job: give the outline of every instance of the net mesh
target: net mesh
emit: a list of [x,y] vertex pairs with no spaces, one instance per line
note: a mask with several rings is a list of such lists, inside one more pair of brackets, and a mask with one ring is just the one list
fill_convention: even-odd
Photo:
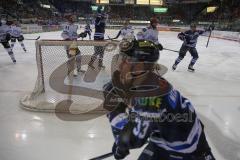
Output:
[[[69,112],[69,111],[78,113],[79,112],[83,113],[96,108],[103,102],[103,97],[102,93],[103,85],[110,81],[111,75],[112,60],[118,52],[117,42],[109,41],[76,41],[77,47],[80,51],[81,54],[69,58],[67,55],[67,49],[74,42],[68,41],[39,40],[41,41],[36,41],[36,57],[38,72],[37,80],[33,92],[23,97],[20,102],[25,109],[47,112]],[[106,69],[101,69],[97,66],[100,61],[98,52],[101,52],[104,47],[103,65],[104,65]],[[76,75],[74,75],[74,68],[78,68],[77,57],[81,55],[81,59],[80,63],[81,69],[86,72],[80,72]],[[73,102],[70,108],[58,107],[58,104],[69,100]],[[94,53],[98,53],[93,64],[94,68],[88,66],[91,59],[91,57]]]

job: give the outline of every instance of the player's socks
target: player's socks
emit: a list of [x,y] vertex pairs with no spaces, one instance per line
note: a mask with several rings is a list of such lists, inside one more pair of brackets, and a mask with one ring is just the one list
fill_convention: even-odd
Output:
[[193,66],[196,62],[198,58],[192,58],[191,62],[190,62],[189,66]]
[[174,65],[176,65],[176,66],[180,63],[183,58],[182,57],[178,57],[175,61]]
[[27,51],[25,47],[24,43],[21,43],[21,46],[23,49],[25,53]]
[[7,48],[6,50],[8,53],[11,59],[14,64],[16,63],[16,60],[14,54],[12,50],[12,48]]
[[16,43],[11,43],[11,47],[13,50],[13,48],[15,44]]
[[13,60],[14,65],[16,62],[16,60],[14,55],[13,52],[9,52],[9,57],[10,55],[12,62]]

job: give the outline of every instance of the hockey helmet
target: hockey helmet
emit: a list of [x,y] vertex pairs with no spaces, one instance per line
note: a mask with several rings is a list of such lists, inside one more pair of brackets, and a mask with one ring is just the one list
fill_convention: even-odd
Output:
[[135,40],[131,41],[123,40],[119,45],[120,50],[120,54],[123,54],[131,58],[132,60],[142,62],[155,62],[158,60],[159,56],[159,50],[158,48],[153,42],[145,40]]
[[157,18],[156,17],[152,17],[150,20],[150,22],[151,24],[156,23],[158,24],[159,22]]
[[156,28],[159,22],[157,18],[155,17],[154,17],[150,19],[150,25],[154,28]]

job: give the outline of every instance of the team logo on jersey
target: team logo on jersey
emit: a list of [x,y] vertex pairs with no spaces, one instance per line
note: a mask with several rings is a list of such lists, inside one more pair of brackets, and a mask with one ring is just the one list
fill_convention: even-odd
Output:
[[135,97],[132,102],[132,105],[138,107],[142,107],[146,106],[149,107],[160,108],[160,107],[162,103],[162,98],[158,97]]

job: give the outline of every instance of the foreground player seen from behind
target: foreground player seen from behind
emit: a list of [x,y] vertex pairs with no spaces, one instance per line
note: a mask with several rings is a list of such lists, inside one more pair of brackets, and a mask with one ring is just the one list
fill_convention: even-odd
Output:
[[145,148],[137,160],[215,160],[205,136],[203,124],[199,119],[190,101],[181,95],[179,91],[175,90],[169,82],[154,72],[154,66],[158,59],[159,55],[159,49],[153,42],[141,40],[140,41],[126,42],[120,42],[120,52],[117,63],[118,67],[113,73],[112,81],[104,86],[105,92],[109,93],[105,95],[105,101],[112,101],[112,98],[121,99],[121,102],[116,103],[107,116],[110,122],[115,140],[112,149],[115,159],[123,159],[129,154],[131,149],[139,148],[146,144],[147,144]]
[[189,51],[192,57],[192,59],[188,67],[188,70],[192,72],[196,71],[195,70],[193,67],[199,57],[196,48],[197,41],[199,36],[203,34],[203,33],[207,31],[211,31],[215,28],[212,26],[211,26],[206,30],[205,31],[201,30],[197,30],[195,24],[192,24],[190,27],[191,29],[187,31],[179,33],[178,36],[179,39],[183,41],[182,47],[181,48],[179,52],[179,55],[172,67],[172,70],[176,70],[177,66],[184,58],[187,52]]

